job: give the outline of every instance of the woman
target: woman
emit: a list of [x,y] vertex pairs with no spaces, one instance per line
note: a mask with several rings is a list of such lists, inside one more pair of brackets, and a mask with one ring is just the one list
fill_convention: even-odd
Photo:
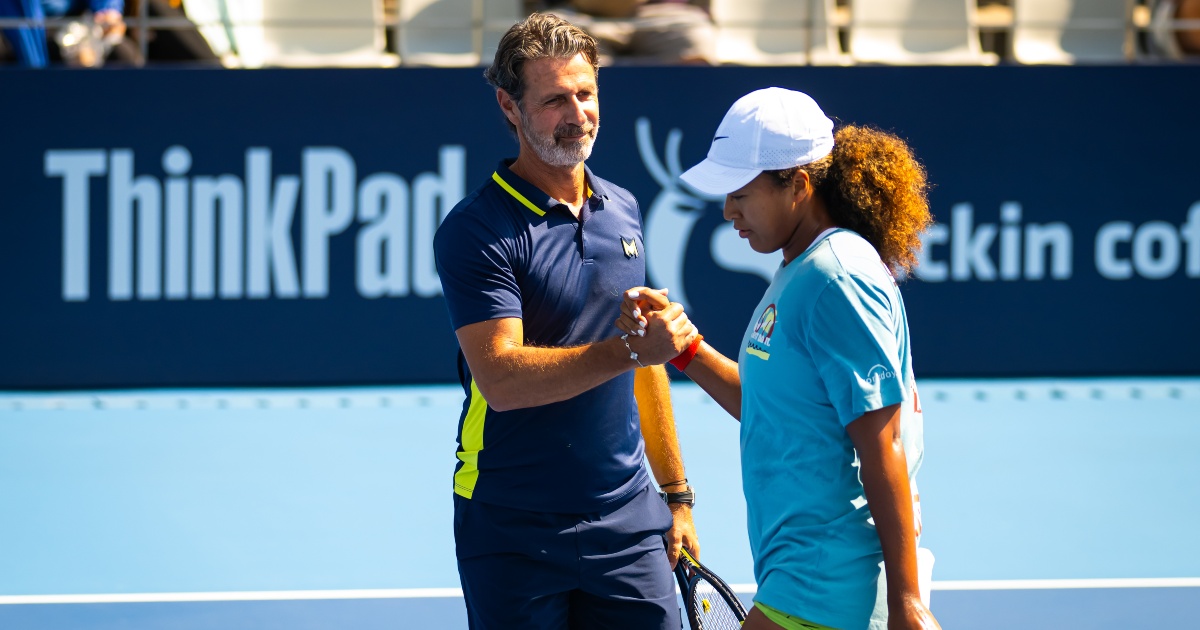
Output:
[[[924,171],[903,141],[887,133],[848,125],[837,131],[812,98],[798,92],[771,87],[748,94],[733,105],[717,130],[707,159],[683,174],[683,181],[705,193],[727,195],[723,214],[758,253],[782,251],[784,260],[746,330],[737,364],[700,340],[674,362],[741,423],[742,471],[758,591],[745,630],[775,628],[940,628],[919,595],[917,555],[920,518],[914,479],[923,452],[921,414],[912,370],[904,305],[893,275],[913,267],[920,232],[930,224]],[[628,291],[617,327],[632,335],[669,302],[661,293],[641,287]]]

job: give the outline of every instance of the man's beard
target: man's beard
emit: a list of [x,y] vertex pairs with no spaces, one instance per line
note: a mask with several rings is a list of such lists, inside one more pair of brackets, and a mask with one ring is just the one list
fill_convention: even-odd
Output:
[[[521,109],[522,135],[541,161],[551,166],[568,167],[575,166],[585,161],[590,155],[598,132],[599,122],[581,127],[576,125],[562,125],[555,129],[553,135],[542,135],[532,131],[532,123]],[[579,139],[560,143],[559,138],[576,135],[582,132],[585,134]]]

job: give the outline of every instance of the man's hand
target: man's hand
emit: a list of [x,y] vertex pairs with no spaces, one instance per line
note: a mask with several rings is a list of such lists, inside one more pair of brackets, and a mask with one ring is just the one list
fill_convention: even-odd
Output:
[[666,549],[670,566],[674,569],[679,559],[681,546],[686,546],[695,558],[699,559],[700,547],[692,516],[692,506],[676,503],[668,505],[673,517],[673,524],[671,528],[666,534]]

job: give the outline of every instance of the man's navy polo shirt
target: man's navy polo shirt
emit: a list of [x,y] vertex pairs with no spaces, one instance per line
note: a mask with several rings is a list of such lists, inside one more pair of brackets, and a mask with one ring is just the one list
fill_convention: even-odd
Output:
[[[453,207],[433,239],[436,263],[454,329],[496,318],[522,318],[526,345],[549,347],[576,346],[601,341],[620,333],[614,327],[624,290],[646,283],[640,211],[631,193],[593,175],[585,166],[590,195],[576,220],[569,208],[519,177],[502,162],[490,180]],[[460,350],[458,356],[460,378],[467,395],[459,425],[458,463],[454,477],[454,492],[468,499],[534,511],[587,513],[642,488],[649,480],[643,466],[644,449],[630,371],[571,399],[538,407],[499,412],[489,407],[477,388]]]

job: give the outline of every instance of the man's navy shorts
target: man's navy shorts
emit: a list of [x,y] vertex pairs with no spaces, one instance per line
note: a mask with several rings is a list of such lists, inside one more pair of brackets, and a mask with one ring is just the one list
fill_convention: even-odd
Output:
[[558,630],[602,629],[671,630],[681,629],[681,617],[662,536],[672,525],[672,515],[658,494],[649,485],[625,501],[594,514],[537,513],[481,503],[455,495],[454,528],[459,571],[471,630],[517,629]]

